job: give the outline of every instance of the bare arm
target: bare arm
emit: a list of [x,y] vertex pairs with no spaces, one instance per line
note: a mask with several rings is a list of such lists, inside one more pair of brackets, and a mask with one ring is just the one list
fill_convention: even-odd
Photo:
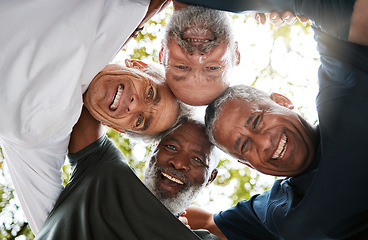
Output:
[[83,106],[82,112],[80,118],[76,124],[73,128],[70,141],[68,147],[69,153],[75,153],[81,150],[101,137],[105,132],[104,128],[100,122],[93,118],[87,109]]
[[188,219],[188,223],[192,230],[193,229],[206,229],[211,233],[223,240],[227,239],[215,223],[213,218],[214,214],[208,212],[200,208],[192,206],[193,207],[189,207],[186,211],[187,212],[186,217]]

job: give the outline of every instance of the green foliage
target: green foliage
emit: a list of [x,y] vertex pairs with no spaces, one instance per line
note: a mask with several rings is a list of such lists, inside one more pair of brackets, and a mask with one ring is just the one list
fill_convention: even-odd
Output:
[[140,151],[144,151],[145,153],[140,155],[142,155],[145,157],[142,159],[138,159],[134,156],[133,151],[133,149],[137,147],[137,143],[127,138],[124,138],[121,133],[118,132],[110,128],[107,128],[107,135],[122,152],[127,159],[129,164],[133,167],[136,171],[137,176],[141,179],[143,179],[144,171],[144,167],[146,163],[147,159],[146,159],[150,154],[152,146],[150,145],[147,146],[143,149],[137,150]]
[[5,175],[5,171],[2,164],[4,159],[2,154],[1,156],[0,161],[0,184],[0,202],[0,220],[2,220],[0,223],[1,227],[0,228],[0,239],[8,240],[15,239],[20,236],[24,236],[28,240],[34,239],[34,236],[27,222],[20,218],[19,217],[20,206],[14,199],[14,189],[10,185]]
[[290,25],[286,24],[284,26],[277,28],[275,28],[271,23],[270,25],[271,29],[273,32],[273,37],[274,41],[279,38],[282,38],[287,49],[290,51],[291,31],[292,28],[297,28],[299,32],[299,34],[309,34],[311,22],[309,21],[305,24],[302,23],[298,20],[294,25]]
[[238,167],[236,168],[233,166],[237,166],[231,161],[235,160],[224,159],[220,159],[220,163],[218,168],[219,172],[223,172],[225,174],[218,175],[214,182],[214,184],[218,185],[224,188],[229,187],[234,185],[234,192],[228,197],[232,199],[233,205],[242,200],[246,200],[250,198],[254,193],[259,193],[265,191],[271,187],[266,183],[260,183],[261,174],[258,173],[239,163]]
[[64,187],[66,186],[69,180],[70,172],[70,165],[69,163],[65,163],[62,167],[62,178]]

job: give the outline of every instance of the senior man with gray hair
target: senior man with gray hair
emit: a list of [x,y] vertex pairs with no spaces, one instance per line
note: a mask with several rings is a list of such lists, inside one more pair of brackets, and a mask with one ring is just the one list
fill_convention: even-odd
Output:
[[171,90],[177,98],[187,104],[195,106],[208,104],[223,92],[229,85],[231,77],[232,68],[240,63],[240,56],[229,18],[225,12],[196,6],[181,6],[174,2],[174,12],[168,23],[159,56],[161,62],[165,68],[166,80]]
[[[193,227],[207,225],[211,232],[219,232],[229,239],[368,239],[368,222],[367,211],[368,191],[361,191],[367,185],[368,153],[367,145],[368,125],[368,115],[364,109],[368,109],[368,28],[366,27],[368,2],[363,0],[355,1],[301,1],[296,12],[312,19],[317,16],[321,17],[315,24],[314,29],[322,64],[319,70],[319,93],[317,97],[317,109],[320,124],[313,126],[298,114],[292,111],[293,106],[290,100],[281,94],[268,94],[260,92],[248,86],[236,86],[229,89],[218,99],[209,105],[206,111],[206,124],[215,142],[227,152],[254,168],[266,174],[286,177],[275,182],[271,190],[254,196],[249,201],[241,201],[234,207],[215,215],[201,212],[202,219],[195,223],[189,217],[189,224]],[[287,5],[295,1],[282,1]],[[340,195],[343,188],[347,194]],[[338,23],[332,26],[332,22]]]

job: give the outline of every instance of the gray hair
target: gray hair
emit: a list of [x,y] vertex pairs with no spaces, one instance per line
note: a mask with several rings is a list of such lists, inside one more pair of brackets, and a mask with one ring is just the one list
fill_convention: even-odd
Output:
[[236,86],[230,87],[221,95],[208,105],[206,109],[205,120],[206,130],[208,135],[211,142],[223,150],[225,148],[216,142],[213,135],[215,124],[222,112],[222,108],[225,103],[230,100],[240,98],[244,100],[249,103],[254,101],[259,100],[270,98],[269,94],[268,94],[263,91],[250,86],[242,85],[238,85]]

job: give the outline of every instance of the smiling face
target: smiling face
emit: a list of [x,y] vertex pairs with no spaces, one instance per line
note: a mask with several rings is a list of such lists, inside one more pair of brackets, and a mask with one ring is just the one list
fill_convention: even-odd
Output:
[[148,135],[158,133],[167,129],[173,125],[176,119],[179,109],[178,102],[166,84],[153,82],[148,75],[139,70],[134,66],[128,67],[112,64],[104,68],[92,81],[87,91],[84,96],[84,103],[92,115],[104,124],[123,132],[127,130]]
[[[224,148],[231,155],[251,167],[265,174],[280,176],[295,176],[306,170],[313,160],[315,151],[316,137],[315,129],[301,117],[289,109],[280,105],[285,99],[281,100],[275,99],[278,104],[271,100],[271,98],[249,102],[239,98],[228,100],[223,106],[221,114],[216,121],[213,134],[216,142]],[[281,94],[275,97],[283,97]]]
[[[213,146],[209,141],[203,126],[193,122],[186,122],[163,139],[158,146],[154,155],[151,159],[150,163],[147,169],[143,180],[146,185],[155,195],[169,210],[175,214],[182,212],[197,196],[204,186],[213,181],[218,171],[214,169],[216,163],[210,161],[210,154]],[[212,158],[211,161],[218,161]]]
[[189,6],[177,11],[175,11],[167,27],[167,31],[160,54],[160,61],[164,65],[166,74],[166,81],[176,97],[185,103],[196,106],[207,104],[217,97],[228,87],[229,83],[231,68],[235,65],[239,64],[240,55],[236,43],[233,39],[229,21],[226,15],[220,11],[193,6]]

